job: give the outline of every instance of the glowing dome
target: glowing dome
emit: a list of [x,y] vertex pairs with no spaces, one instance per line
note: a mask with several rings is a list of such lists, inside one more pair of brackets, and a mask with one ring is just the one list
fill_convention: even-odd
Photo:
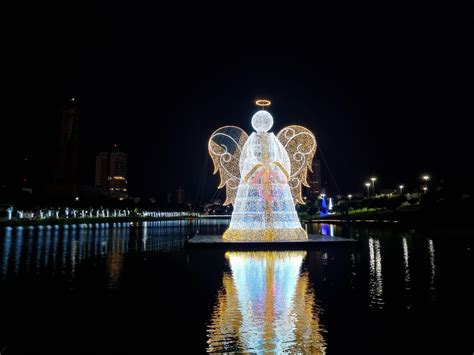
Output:
[[273,125],[273,118],[269,112],[264,110],[260,110],[253,115],[251,122],[253,128],[258,132],[267,132]]

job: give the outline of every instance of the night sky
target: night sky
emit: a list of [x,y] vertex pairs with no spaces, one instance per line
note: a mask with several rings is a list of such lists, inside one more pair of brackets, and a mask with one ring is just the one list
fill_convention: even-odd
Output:
[[[214,194],[217,185],[207,153],[207,140],[213,131],[223,125],[237,125],[250,132],[250,118],[256,110],[254,99],[265,97],[274,102],[269,109],[275,119],[274,132],[290,124],[301,124],[314,131],[327,164],[323,163],[323,179],[332,193],[363,192],[365,179],[375,173],[381,187],[418,184],[420,174],[428,172],[435,178],[464,177],[472,174],[473,153],[471,128],[473,93],[471,15],[452,12],[433,3],[426,5],[396,2],[373,5],[335,3],[306,8],[258,9],[216,8],[212,9],[172,8],[111,4],[89,8],[80,2],[63,7],[22,9],[14,16],[4,48],[4,65],[1,148],[4,161],[1,178],[8,183],[17,178],[26,156],[32,167],[31,179],[42,182],[53,164],[60,105],[73,95],[78,101],[81,123],[81,175],[84,183],[93,183],[95,155],[117,143],[129,156],[129,189],[132,196],[159,195],[183,185],[188,201],[199,195],[205,200]],[[205,183],[202,191],[197,192],[200,181]]]

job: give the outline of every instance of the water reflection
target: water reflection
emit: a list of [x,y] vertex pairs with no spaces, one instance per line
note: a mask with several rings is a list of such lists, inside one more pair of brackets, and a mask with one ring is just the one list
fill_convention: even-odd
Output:
[[325,352],[325,342],[321,334],[322,330],[318,318],[314,293],[310,286],[308,273],[301,273],[301,267],[306,251],[280,252],[227,252],[226,257],[230,266],[231,273],[225,273],[223,277],[223,288],[219,291],[208,329],[208,352],[231,352],[235,351],[252,352],[288,352],[321,354]]
[[8,268],[9,257],[12,239],[12,232],[11,228],[7,228],[6,232],[4,236],[3,245],[2,262],[1,264],[2,278],[5,278]]
[[322,223],[321,226],[321,234],[323,235],[330,236],[334,236],[334,224],[328,224]]
[[353,252],[351,252],[350,257],[351,272],[350,279],[350,284],[352,289],[355,289],[356,286],[357,266],[358,261],[356,261],[356,254]]
[[369,246],[369,256],[370,278],[369,283],[370,305],[375,307],[382,308],[384,304],[383,295],[382,262],[380,240],[370,237],[368,242]]
[[435,277],[436,275],[435,254],[435,249],[433,240],[429,238],[428,241],[429,260],[430,264],[430,296],[432,300],[435,299],[436,295]]
[[407,238],[403,236],[402,241],[403,250],[404,268],[404,273],[405,271],[404,278],[405,290],[409,291],[410,289],[410,277],[409,258],[409,254]]
[[124,255],[130,252],[167,252],[183,249],[186,238],[186,234],[189,230],[189,223],[185,222],[167,221],[169,222],[148,222],[145,228],[132,226],[128,223],[116,223],[109,225],[105,224],[68,226],[42,226],[35,228],[6,228],[1,231],[0,240],[0,279],[14,278],[24,275],[40,275],[45,274],[70,278],[74,278],[79,264],[92,257],[106,257],[106,268],[110,278],[110,287],[117,285],[124,262]]
[[[43,229],[42,227],[41,229],[39,229],[37,237],[36,250],[36,257],[35,270],[37,274],[39,274],[40,268],[40,263],[42,255],[42,248],[44,236]],[[22,237],[17,235],[17,238],[21,238]]]

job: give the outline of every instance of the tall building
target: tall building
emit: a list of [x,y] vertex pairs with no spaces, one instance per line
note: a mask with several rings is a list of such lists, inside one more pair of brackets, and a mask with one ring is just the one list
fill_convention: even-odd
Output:
[[61,111],[61,117],[59,129],[57,157],[55,175],[55,183],[78,183],[78,165],[79,143],[79,113],[75,98],[71,98],[63,107]]
[[109,174],[108,178],[109,182],[109,194],[115,197],[124,198],[128,197],[127,186],[127,154],[119,151],[116,146],[114,147],[118,150],[110,153],[109,158]]
[[180,204],[180,205],[185,203],[184,196],[184,188],[183,190],[180,186],[176,191],[176,199],[178,204]]
[[53,184],[47,185],[46,190],[51,196],[69,199],[77,195],[79,186],[79,112],[76,99],[71,97],[61,109],[56,148],[56,155],[53,180]]
[[313,201],[317,200],[318,197],[322,191],[321,174],[321,164],[319,158],[314,158],[312,165],[312,172],[308,172],[308,182],[310,186],[306,191],[306,193],[308,200]]
[[95,186],[101,188],[105,191],[109,190],[108,189],[109,164],[109,152],[100,152],[96,157],[95,183]]
[[168,192],[167,197],[167,201],[169,205],[181,205],[185,203],[184,188],[183,190],[180,186],[178,189],[173,192]]
[[122,199],[128,197],[127,182],[127,154],[119,151],[117,145],[114,145],[114,151],[110,152],[100,152],[96,157],[96,164],[95,185],[101,188],[109,194],[110,196]]

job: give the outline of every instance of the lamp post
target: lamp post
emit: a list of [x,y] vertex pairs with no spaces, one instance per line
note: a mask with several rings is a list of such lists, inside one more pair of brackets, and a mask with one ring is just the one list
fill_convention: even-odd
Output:
[[403,195],[403,191],[404,185],[399,185],[400,193],[401,197]]
[[368,181],[367,183],[365,183],[366,188],[367,186],[367,194],[368,194],[367,196],[369,199],[370,195],[370,184]]
[[349,201],[351,201],[352,195],[350,194],[348,195]]
[[421,175],[423,176],[421,177],[425,184],[426,185],[421,188],[425,191],[423,192],[426,193],[428,189],[428,181],[430,180],[430,176],[426,174],[425,175]]
[[375,185],[376,177],[371,177],[370,179],[372,182],[373,194],[375,197]]

